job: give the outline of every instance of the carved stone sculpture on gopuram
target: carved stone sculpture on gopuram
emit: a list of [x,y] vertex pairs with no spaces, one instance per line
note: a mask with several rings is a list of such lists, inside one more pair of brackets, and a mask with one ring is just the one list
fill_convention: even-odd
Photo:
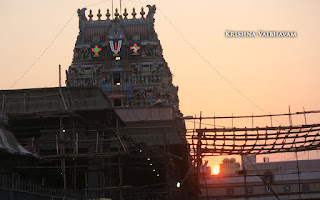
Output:
[[79,34],[75,45],[73,59],[72,63],[67,72],[66,86],[71,87],[93,85],[99,85],[105,93],[110,99],[113,106],[129,107],[135,106],[169,105],[173,106],[176,114],[180,115],[179,107],[178,88],[172,84],[172,74],[162,54],[162,47],[154,28],[154,15],[157,7],[148,5],[149,10],[146,16],[142,6],[140,13],[133,8],[132,11],[125,9],[120,14],[117,8],[112,16],[108,8],[104,15],[100,9],[96,16],[90,10],[87,18],[85,11],[86,7],[78,10],[79,22]]

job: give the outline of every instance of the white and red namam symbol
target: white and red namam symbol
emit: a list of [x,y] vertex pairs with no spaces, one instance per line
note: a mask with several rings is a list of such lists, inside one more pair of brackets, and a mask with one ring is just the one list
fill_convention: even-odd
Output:
[[119,56],[119,52],[120,52],[122,44],[122,40],[117,40],[119,41],[115,40],[110,40],[109,42],[111,50],[114,54],[113,55],[114,57]]

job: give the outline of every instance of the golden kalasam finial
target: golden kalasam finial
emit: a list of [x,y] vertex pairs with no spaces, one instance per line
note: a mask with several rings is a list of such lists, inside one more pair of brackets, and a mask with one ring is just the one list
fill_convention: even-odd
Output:
[[127,9],[125,7],[123,15],[125,20],[126,18],[127,20],[128,12],[127,14]]
[[90,12],[88,16],[89,17],[89,21],[92,21],[92,16],[93,18],[92,11],[91,9]]
[[100,8],[98,11],[98,15],[97,13],[98,20],[101,20],[101,16],[102,16]]
[[135,17],[137,13],[135,12],[135,8],[133,8],[133,12],[132,13],[133,19],[137,18]]
[[141,9],[140,15],[141,13],[141,18],[144,18],[145,13],[143,7]]
[[116,7],[115,12],[114,16],[115,14],[115,19],[118,19],[119,13],[118,14],[118,9]]
[[107,13],[106,14],[107,20],[110,20],[111,13],[110,15],[109,9],[107,9]]

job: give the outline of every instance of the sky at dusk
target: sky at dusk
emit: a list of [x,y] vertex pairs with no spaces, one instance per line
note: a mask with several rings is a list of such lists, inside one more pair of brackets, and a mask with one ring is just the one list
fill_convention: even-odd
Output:
[[[320,110],[320,69],[319,65],[320,29],[320,11],[320,1],[286,0],[279,1],[273,0],[218,0],[187,1],[177,0],[173,1],[165,0],[136,1],[122,0],[122,9],[127,8],[130,14],[134,6],[139,13],[141,8],[149,4],[157,6],[155,17],[155,28],[162,45],[165,60],[167,61],[173,75],[173,83],[179,87],[180,109],[185,116],[199,116],[201,110],[203,116],[217,116],[248,115],[288,113],[289,105],[292,112],[307,110]],[[0,90],[13,89],[51,87],[58,87],[58,64],[63,66],[62,80],[65,80],[65,72],[72,62],[73,50],[78,33],[78,22],[77,9],[86,7],[93,10],[94,20],[100,7],[104,20],[107,8],[111,9],[111,1],[93,0],[72,0],[64,1],[32,0],[28,1],[16,0],[0,1],[1,13],[0,11],[1,23],[0,39],[2,46],[0,50],[1,59]],[[226,30],[235,31],[293,31],[297,33],[297,37],[289,38],[232,38],[224,36]],[[294,158],[293,154],[272,155],[270,161],[283,160]],[[308,123],[320,123],[319,115],[306,116]],[[234,121],[234,126],[250,126],[251,122],[244,122]],[[261,120],[255,124],[263,126],[270,124],[270,120]],[[320,158],[318,151],[310,152],[309,158]],[[283,125],[287,124],[289,120],[278,118],[279,124]],[[221,121],[219,125],[231,126],[231,121]],[[294,123],[299,124],[303,123],[302,118],[294,118]],[[114,8],[119,8],[119,0],[114,0]],[[188,129],[193,127],[192,122],[187,122]],[[306,153],[301,153],[300,158],[306,158]]]

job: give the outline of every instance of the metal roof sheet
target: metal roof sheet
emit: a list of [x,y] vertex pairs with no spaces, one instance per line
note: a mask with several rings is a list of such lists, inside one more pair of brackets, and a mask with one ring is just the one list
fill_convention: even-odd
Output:
[[34,154],[23,147],[20,144],[15,137],[10,131],[2,129],[0,129],[0,151],[13,154],[26,155],[37,157],[38,156]]

